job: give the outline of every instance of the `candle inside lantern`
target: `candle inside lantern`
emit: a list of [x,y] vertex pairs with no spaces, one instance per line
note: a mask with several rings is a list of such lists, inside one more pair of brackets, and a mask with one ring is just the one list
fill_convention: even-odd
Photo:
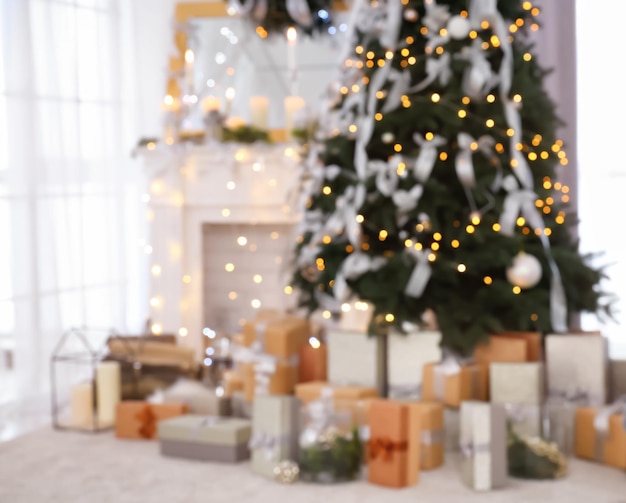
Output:
[[201,102],[202,109],[205,114],[211,111],[219,111],[221,108],[221,100],[214,96],[206,96]]
[[297,78],[296,55],[297,33],[296,28],[292,26],[287,29],[287,55],[288,77],[291,84],[291,94],[297,94]]
[[231,111],[232,103],[235,97],[235,89],[232,87],[226,88],[225,95],[227,103],[226,107],[226,111],[225,116],[229,116]]
[[267,129],[268,125],[268,117],[269,101],[267,97],[263,96],[254,96],[250,98],[250,102],[251,124],[256,127],[260,129]]
[[306,102],[302,97],[298,96],[287,96],[285,99],[286,125],[286,132],[289,139],[293,139],[292,132],[295,126],[295,116],[297,112],[301,110],[306,106]]
[[193,93],[194,85],[194,65],[195,57],[194,53],[191,49],[187,49],[184,56],[185,60],[185,70],[184,70],[188,88],[187,93],[191,95]]
[[164,97],[161,107],[162,111],[177,113],[180,109],[180,105],[179,101],[169,94]]
[[70,419],[72,426],[88,429],[93,428],[94,418],[94,395],[93,384],[90,380],[74,385],[71,390],[70,403]]
[[96,396],[98,420],[99,427],[106,427],[114,424],[117,405],[121,400],[121,370],[119,362],[113,361],[105,361],[99,363],[96,371]]

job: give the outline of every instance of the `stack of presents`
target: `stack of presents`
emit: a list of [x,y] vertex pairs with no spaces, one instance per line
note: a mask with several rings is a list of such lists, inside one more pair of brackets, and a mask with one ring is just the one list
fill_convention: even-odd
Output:
[[[542,336],[533,332],[496,333],[464,361],[442,352],[438,331],[389,335],[389,396],[382,399],[376,386],[376,343],[364,333],[327,327],[321,336],[307,319],[280,313],[263,313],[247,322],[236,338],[235,366],[225,374],[222,385],[197,401],[170,393],[159,403],[142,400],[122,400],[116,405],[115,432],[120,439],[154,439],[160,443],[162,455],[224,463],[249,460],[252,472],[285,481],[298,470],[300,479],[322,482],[363,479],[373,484],[398,488],[417,484],[421,470],[437,470],[449,458],[459,463],[459,474],[471,489],[488,490],[504,486],[512,473],[509,449],[515,439],[522,439],[530,450],[543,438],[565,458],[573,456],[626,471],[626,404],[626,361],[609,360],[606,339],[599,333],[588,332]],[[563,475],[567,468],[561,467],[553,473]]]

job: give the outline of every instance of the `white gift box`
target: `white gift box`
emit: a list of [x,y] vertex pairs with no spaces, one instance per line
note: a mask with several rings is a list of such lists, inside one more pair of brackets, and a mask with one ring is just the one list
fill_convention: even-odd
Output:
[[[440,361],[442,355],[440,346],[441,334],[437,331],[414,331],[406,334],[390,333],[388,340],[388,362],[390,391],[392,395],[410,393],[419,396],[419,389],[422,379],[422,368],[427,363]],[[328,363],[328,381],[335,384],[356,385],[371,387],[377,386],[376,367],[376,339],[367,335],[365,331],[345,330],[330,327],[327,331]]]
[[545,340],[546,368],[547,389],[549,397],[560,397],[564,398],[584,395],[582,402],[594,407],[605,405],[608,399],[608,344],[606,338],[601,335],[565,334],[548,334]]
[[544,395],[544,364],[540,362],[512,363],[494,363],[490,363],[490,380],[491,402],[504,405],[507,412],[509,421],[513,422],[513,429],[519,436],[537,437],[541,435],[542,406]]
[[249,445],[251,453],[251,463],[252,471],[260,475],[268,477],[274,477],[274,467],[282,460],[296,460],[298,456],[298,439],[300,426],[301,402],[295,396],[256,396],[252,406],[252,434]]
[[476,401],[463,401],[461,405],[460,445],[462,454],[462,478],[467,485],[477,491],[485,491],[501,487],[507,484],[508,476],[506,412],[503,405]]

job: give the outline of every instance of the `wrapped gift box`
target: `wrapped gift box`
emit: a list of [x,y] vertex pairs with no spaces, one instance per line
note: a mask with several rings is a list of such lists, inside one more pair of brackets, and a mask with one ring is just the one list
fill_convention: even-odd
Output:
[[505,405],[509,418],[516,433],[522,436],[541,437],[542,406],[544,395],[544,364],[540,362],[527,362],[525,363],[491,363],[490,368],[490,378],[491,402]]
[[575,425],[575,435],[574,452],[577,457],[590,460],[594,460],[621,469],[626,469],[626,422],[623,412],[611,414],[615,411],[610,407],[605,410],[595,408],[583,407],[576,410]]
[[383,399],[373,399],[370,405],[370,438],[368,452],[368,481],[374,484],[396,488],[404,487],[416,484],[419,479],[420,439],[420,427],[419,422],[420,412],[417,404]]
[[133,439],[153,439],[157,437],[157,429],[158,425],[161,421],[180,416],[188,413],[188,405],[181,403],[173,403],[153,404],[143,401],[123,401],[118,404],[116,412],[115,429],[116,438]]
[[156,398],[160,400],[164,403],[183,403],[187,405],[189,413],[220,416],[227,416],[231,415],[231,401],[230,397],[218,395],[215,389],[209,388],[199,382],[186,379],[179,379],[175,384],[157,393]]
[[[328,381],[339,384],[351,384],[371,387],[375,387],[377,383],[376,374],[376,342],[375,338],[368,336],[364,331],[342,330],[330,327],[327,331],[328,359]],[[413,331],[406,334],[392,332],[388,339],[389,383],[391,392],[399,387],[403,389],[411,388],[417,390],[421,384],[423,364],[440,361],[442,356],[440,345],[441,335],[439,331]]]
[[609,365],[610,383],[611,401],[614,401],[621,397],[626,395],[626,360],[610,360]]
[[250,455],[248,443],[251,437],[251,421],[246,419],[190,414],[159,422],[158,427],[158,435],[161,453],[166,456],[206,461],[213,461],[227,463],[232,463],[249,459]]
[[585,394],[587,406],[601,406],[607,403],[608,397],[608,345],[605,337],[596,335],[574,334],[548,334],[545,342],[546,360],[546,375],[548,392],[549,396],[560,397]]
[[244,391],[244,381],[242,376],[238,372],[231,370],[226,370],[222,375],[222,384],[224,391],[224,396],[230,397],[237,391]]
[[299,354],[298,381],[300,383],[315,381],[323,381],[327,380],[327,365],[328,349],[326,344],[322,343],[316,338],[317,343],[314,347],[311,343],[304,344],[300,347]]
[[299,317],[286,315],[278,315],[276,316],[270,316],[269,319],[259,318],[246,322],[243,328],[243,342],[246,347],[252,347],[256,343],[259,345],[261,352],[280,358],[288,358],[298,354],[302,345],[307,344],[312,332],[310,321]]
[[458,408],[463,400],[487,400],[486,384],[488,371],[484,365],[470,364],[451,366],[445,363],[430,363],[423,366],[422,399],[426,401],[436,401],[450,407]]
[[452,408],[444,407],[444,446],[445,452],[456,453],[460,451],[460,410]]
[[263,356],[263,361],[243,363],[240,365],[244,386],[243,390],[246,400],[250,402],[258,395],[281,395],[292,394],[297,381],[298,371],[298,364],[288,359]]
[[425,470],[433,469],[442,465],[444,461],[444,408],[441,403],[433,402],[418,402],[414,404],[419,416],[420,434],[420,469]]
[[252,421],[252,436],[249,444],[251,451],[251,464],[253,472],[268,477],[274,478],[274,467],[282,460],[298,460],[298,439],[300,428],[301,402],[293,396],[260,396],[254,399]]
[[333,403],[335,411],[346,411],[350,412],[352,424],[363,425],[368,424],[369,410],[370,401],[379,396],[378,390],[372,387],[358,386],[344,386],[334,385],[324,381],[315,381],[307,383],[300,383],[296,385],[294,394],[305,405],[319,399],[323,396],[332,396]]
[[[479,344],[475,349],[473,357],[474,363],[485,366],[484,377],[486,381],[484,385],[487,390],[487,400],[490,394],[489,364],[495,362],[522,362],[529,361],[529,356],[531,352],[530,347],[529,340],[537,341],[537,338],[526,337],[522,331],[518,337],[511,334],[506,336],[502,335],[494,335],[490,336],[488,344]],[[540,334],[536,334],[538,338]]]
[[504,407],[500,404],[487,403],[475,401],[464,401],[461,405],[461,419],[460,440],[463,459],[461,468],[462,478],[467,485],[475,490],[484,491],[505,486],[508,478],[507,437],[506,414]]

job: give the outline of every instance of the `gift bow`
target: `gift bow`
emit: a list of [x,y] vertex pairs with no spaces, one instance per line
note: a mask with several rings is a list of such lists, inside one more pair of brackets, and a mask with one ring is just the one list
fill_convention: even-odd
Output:
[[369,454],[371,459],[375,459],[380,456],[383,461],[390,461],[393,456],[394,452],[400,452],[408,450],[408,441],[394,441],[388,438],[380,438],[371,439],[369,443]]
[[157,417],[154,413],[152,406],[147,403],[140,411],[135,414],[135,418],[140,421],[140,426],[138,431],[141,437],[147,439],[154,438],[157,430],[156,421]]
[[278,454],[275,448],[276,447],[286,443],[288,441],[288,437],[284,435],[271,435],[265,432],[255,432],[248,443],[249,450],[261,449],[264,453],[268,460],[277,460]]
[[616,400],[613,403],[600,408],[594,419],[595,439],[595,458],[599,461],[604,461],[604,450],[606,441],[609,434],[609,423],[611,415],[620,414],[621,412],[624,422],[623,427],[626,431],[626,395],[622,395]]

